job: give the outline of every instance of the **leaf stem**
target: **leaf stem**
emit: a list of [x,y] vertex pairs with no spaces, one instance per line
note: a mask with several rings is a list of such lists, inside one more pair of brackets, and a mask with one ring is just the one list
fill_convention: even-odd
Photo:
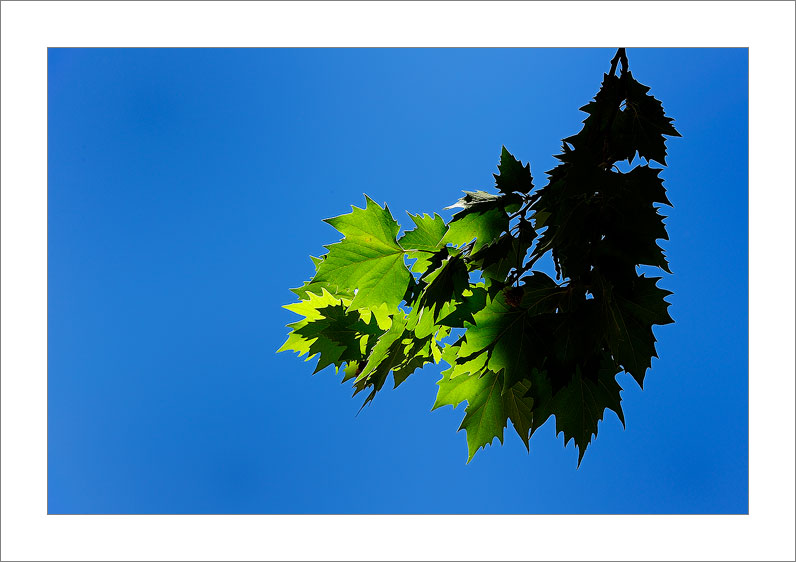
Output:
[[611,66],[609,74],[612,76],[615,76],[616,66],[617,68],[617,63],[621,61],[622,69],[622,73],[627,72],[628,60],[626,55],[625,48],[618,48],[617,52],[611,61]]

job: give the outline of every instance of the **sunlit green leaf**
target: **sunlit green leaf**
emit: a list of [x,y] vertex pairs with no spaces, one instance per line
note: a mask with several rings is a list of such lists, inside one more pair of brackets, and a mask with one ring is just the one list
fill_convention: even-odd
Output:
[[314,284],[327,284],[345,291],[354,291],[355,295],[350,306],[356,308],[375,306],[385,303],[391,307],[397,306],[401,301],[409,283],[410,274],[404,263],[404,251],[395,239],[400,228],[387,209],[380,206],[367,197],[366,209],[353,208],[352,213],[325,220],[345,236],[343,240],[327,247],[329,252],[325,259],[319,264],[317,272],[312,280]]

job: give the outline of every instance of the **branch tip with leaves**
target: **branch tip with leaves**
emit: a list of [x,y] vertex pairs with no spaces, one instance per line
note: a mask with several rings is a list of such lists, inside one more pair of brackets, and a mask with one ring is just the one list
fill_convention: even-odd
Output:
[[[631,75],[625,50],[619,48],[595,98],[581,109],[588,114],[579,133],[564,139],[558,165],[547,173],[546,185],[535,189],[531,170],[502,146],[492,191],[468,191],[448,209],[458,209],[448,222],[436,214],[409,215],[413,227],[403,232],[389,211],[366,196],[366,207],[325,220],[344,236],[321,257],[313,259],[316,274],[301,287],[292,290],[301,300],[285,307],[303,317],[290,325],[289,337],[281,349],[318,359],[316,371],[332,366],[353,384],[354,394],[368,391],[363,406],[373,400],[392,373],[395,388],[425,364],[446,362],[434,408],[468,402],[460,429],[467,431],[468,463],[479,449],[502,437],[509,420],[528,449],[530,436],[552,416],[566,444],[574,440],[580,462],[608,408],[625,424],[617,375],[626,371],[641,386],[656,354],[653,326],[673,323],[665,297],[672,293],[657,286],[659,278],[638,273],[639,265],[670,270],[659,241],[668,237],[659,206],[670,205],[657,164],[666,165],[666,136],[680,136],[658,101]],[[559,282],[532,267],[546,254],[552,257]],[[636,158],[643,161],[625,173],[614,164],[624,160],[631,166]]]

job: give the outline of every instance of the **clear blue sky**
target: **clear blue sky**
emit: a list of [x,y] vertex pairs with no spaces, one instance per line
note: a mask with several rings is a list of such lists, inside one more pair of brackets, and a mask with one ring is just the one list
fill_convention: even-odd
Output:
[[276,354],[296,316],[280,307],[295,298],[288,292],[312,274],[310,259],[340,235],[321,220],[363,205],[363,193],[388,206],[402,226],[410,227],[406,212],[440,212],[466,189],[490,187],[502,144],[530,166],[539,187],[564,137],[576,133],[585,114],[578,111],[597,91],[614,49],[450,49],[446,50],[184,49],[50,49],[48,55],[48,508],[50,513],[746,513],[748,509],[748,58],[746,49],[628,49],[631,71],[662,103],[684,138],[670,140],[665,182],[674,209],[665,209],[671,241],[663,242],[673,273],[658,284],[671,291],[673,325],[657,327],[658,355],[641,391],[628,375],[620,375],[627,429],[609,411],[579,470],[573,443],[564,448],[551,420],[532,437],[530,455],[512,430],[468,463],[464,432],[456,433],[465,407],[431,410],[441,367],[427,366],[394,391],[386,389],[355,418],[361,403],[330,369],[311,377],[312,366],[287,353]]

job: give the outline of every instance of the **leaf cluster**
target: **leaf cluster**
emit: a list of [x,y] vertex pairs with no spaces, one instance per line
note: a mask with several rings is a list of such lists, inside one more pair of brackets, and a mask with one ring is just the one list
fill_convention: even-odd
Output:
[[[448,222],[438,215],[409,215],[413,228],[403,232],[389,210],[366,196],[366,207],[325,220],[344,236],[313,261],[316,274],[300,288],[291,289],[301,300],[285,307],[304,318],[289,325],[290,335],[279,351],[290,350],[317,360],[316,372],[331,366],[353,385],[355,395],[366,391],[365,405],[381,390],[392,372],[395,388],[426,363],[446,362],[433,408],[468,402],[460,429],[467,431],[468,463],[476,452],[497,437],[501,442],[509,420],[528,449],[530,436],[552,416],[566,443],[573,439],[581,459],[608,408],[624,423],[617,373],[628,372],[640,386],[656,352],[652,326],[672,323],[665,297],[671,293],[657,286],[659,278],[637,273],[640,265],[670,270],[658,240],[668,238],[659,206],[670,204],[656,163],[666,165],[665,136],[680,136],[658,101],[630,73],[621,48],[593,101],[580,108],[587,116],[579,133],[564,139],[558,165],[546,173],[547,184],[535,190],[531,170],[503,147],[492,191],[468,191],[449,208],[458,210]],[[545,255],[552,257],[556,279],[532,267]],[[638,165],[623,173],[616,164],[622,161]],[[623,62],[620,76],[615,75],[616,61]]]

